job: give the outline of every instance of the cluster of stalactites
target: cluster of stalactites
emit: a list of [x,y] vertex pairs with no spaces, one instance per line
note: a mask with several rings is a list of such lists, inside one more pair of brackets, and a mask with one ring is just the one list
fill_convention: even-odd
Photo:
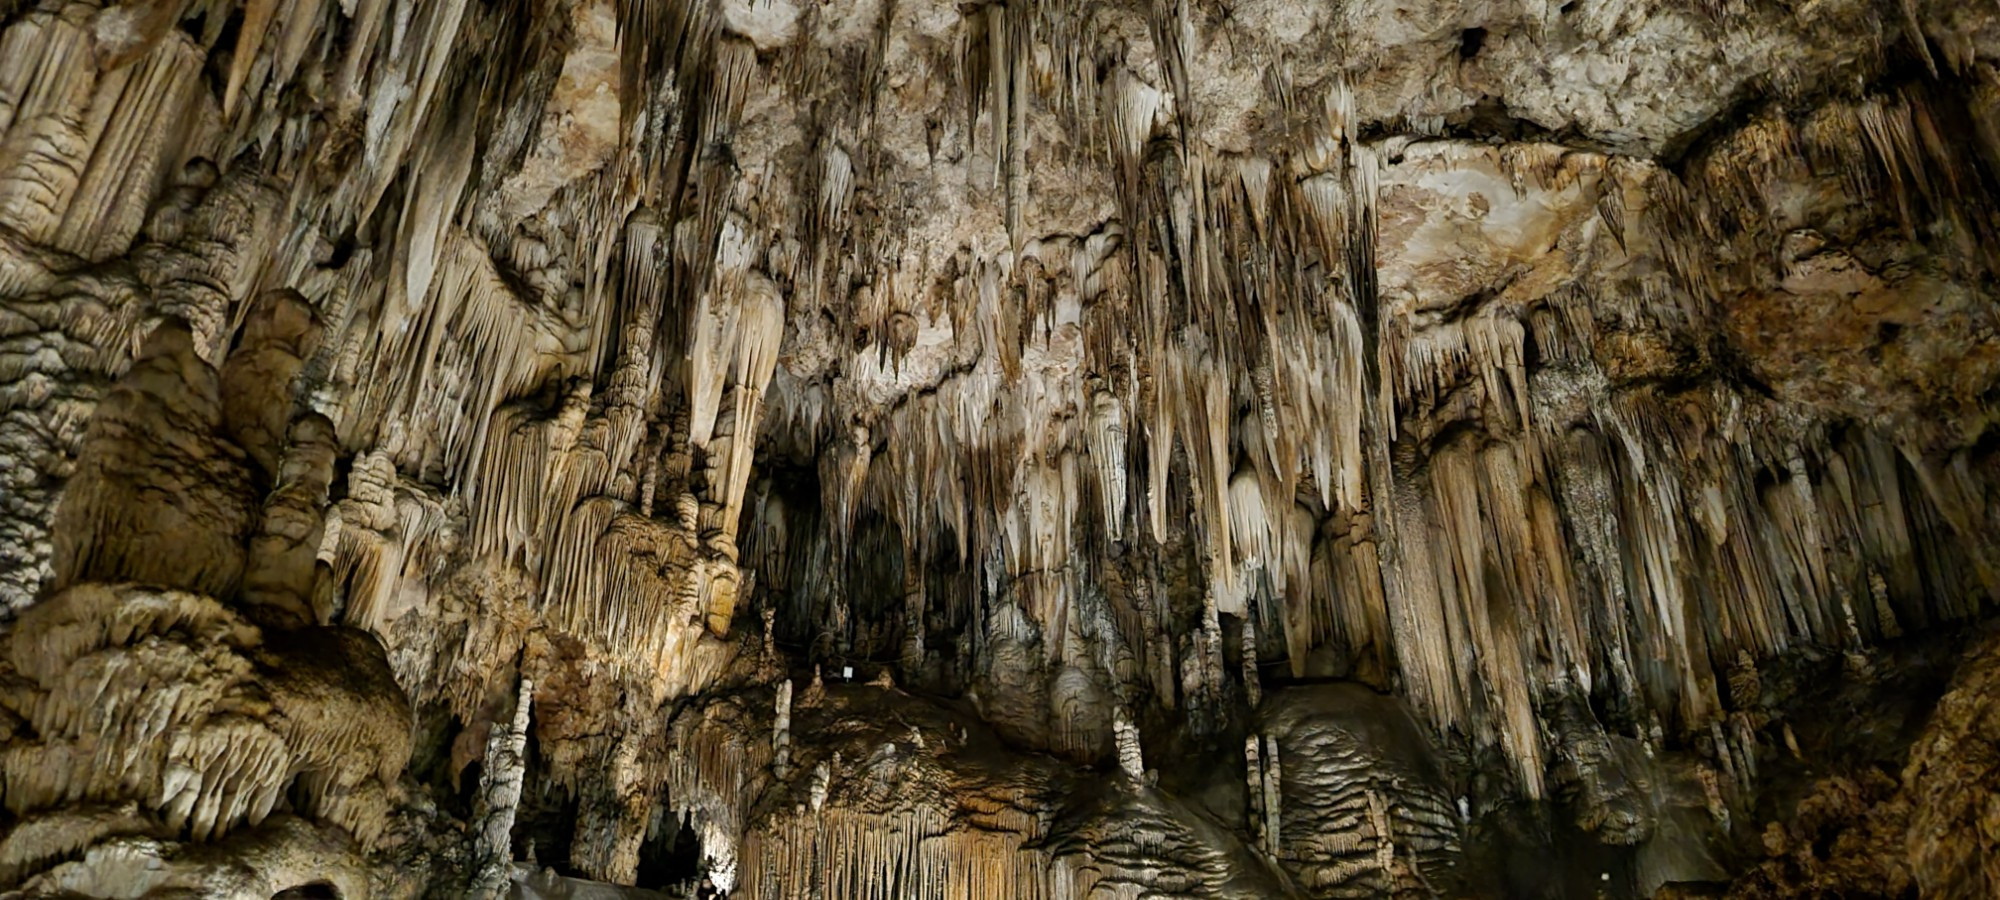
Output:
[[[821,895],[861,898],[923,898],[927,900],[970,900],[999,893],[1009,897],[1038,898],[1053,896],[1048,883],[1049,864],[1045,856],[1025,847],[1028,834],[965,828],[937,810],[922,807],[884,814],[828,807],[803,816],[787,815],[752,832],[745,841],[737,890],[746,898],[804,898]],[[902,873],[902,879],[885,877],[885,873]]]
[[[1968,552],[1969,566],[1928,587],[1905,575],[1890,593],[1919,618],[1964,616],[1965,604],[1925,600],[1945,583],[1992,582],[1973,486],[1952,467],[1866,433],[1840,441],[1714,381],[1681,403],[1660,390],[1612,385],[1594,358],[1611,317],[1710,327],[1715,262],[1702,247],[1731,210],[1772,207],[1728,194],[1783,181],[1740,174],[1802,164],[1851,173],[1855,196],[1913,209],[1972,177],[1965,161],[1930,138],[1936,125],[1918,97],[1888,97],[1829,108],[1772,140],[1748,136],[1703,159],[1738,175],[1679,178],[1648,163],[1533,144],[1494,149],[1397,144],[1398,162],[1356,138],[1351,98],[1338,84],[1327,93],[1323,133],[1281,179],[1265,161],[1145,154],[1169,129],[1173,98],[1125,73],[1104,82],[1114,156],[1135,181],[1123,225],[1107,226],[1097,250],[1052,254],[1059,240],[1022,240],[1010,266],[959,272],[947,325],[981,322],[966,368],[878,420],[834,435],[821,457],[824,519],[842,549],[863,506],[886,513],[905,536],[904,577],[915,597],[926,565],[940,551],[984,568],[983,592],[1017,598],[1054,660],[1076,627],[1092,545],[1173,540],[1187,501],[1208,580],[1202,597],[1224,616],[1263,623],[1302,675],[1315,648],[1332,645],[1358,674],[1401,682],[1435,727],[1464,729],[1513,758],[1523,790],[1538,796],[1549,758],[1538,711],[1558,680],[1571,678],[1633,725],[1656,713],[1696,732],[1726,715],[1712,671],[1742,648],[1760,657],[1803,642],[1866,640],[1893,628],[1868,609],[1843,633],[1840,598],[1864,593],[1869,576],[1910,560],[1918,533]],[[1561,207],[1565,239],[1598,254],[1661,259],[1672,278],[1642,278],[1633,296],[1595,297],[1588,272],[1566,288],[1518,289],[1445,316],[1376,297],[1378,204],[1385,183],[1405,188],[1429,165],[1475,169],[1521,201]],[[1068,345],[1084,353],[1081,370],[1048,369],[1047,357]],[[1093,307],[1119,310],[1116,329],[1094,324]],[[1730,168],[1731,153],[1756,156],[1758,166]],[[788,410],[788,421],[817,421],[825,414]],[[1245,276],[1244,258],[1272,263]],[[921,630],[921,597],[906,620]],[[827,402],[808,392],[786,403]]]
[[[95,24],[96,4],[76,2],[31,11],[7,28],[0,45],[0,173],[0,219],[33,243],[98,262],[124,253],[142,229],[156,191],[182,160],[176,156],[199,136],[199,76],[205,54],[193,39],[178,31],[156,33],[142,46],[111,48],[98,46]],[[100,54],[120,56],[123,66],[99,67]]]
[[[184,322],[196,357],[217,362],[272,243],[269,227],[277,199],[266,183],[250,170],[221,173],[204,158],[214,146],[214,122],[201,100],[201,47],[184,33],[158,34],[144,44],[112,48],[92,25],[97,5],[73,2],[23,10],[0,34],[0,222],[0,291],[12,316],[0,367],[0,436],[10,476],[0,521],[7,562],[0,578],[0,599],[11,611],[26,606],[55,579],[51,523],[84,428],[105,385],[129,367],[148,330],[164,316]],[[130,265],[101,265],[123,256]]]
[[[1062,659],[1085,602],[1095,542],[1166,541],[1179,529],[1176,495],[1192,500],[1213,603],[1224,616],[1268,619],[1300,666],[1312,647],[1339,633],[1372,635],[1380,653],[1387,643],[1377,587],[1364,586],[1374,543],[1353,541],[1368,508],[1363,447],[1365,340],[1350,277],[1260,285],[1262,327],[1237,333],[1220,329],[1248,290],[1207,267],[1169,279],[1167,258],[1140,253],[1121,227],[1083,238],[1024,241],[1017,264],[962,272],[949,320],[924,327],[982,323],[955,339],[980,348],[969,372],[947,376],[934,394],[912,397],[882,421],[839,432],[822,454],[822,502],[834,552],[845,555],[862,505],[888,514],[904,539],[903,571],[910,603],[904,642],[921,658],[924,572],[935,553],[955,551],[960,562],[984,567],[983,592],[1013,596],[1027,611],[1051,660]],[[1144,230],[1181,241],[1181,257],[1219,261],[1258,231],[1294,227],[1309,240],[1314,261],[1371,261],[1376,156],[1356,141],[1338,90],[1328,104],[1330,138],[1303,162],[1310,199],[1277,200],[1290,189],[1265,166],[1193,171],[1152,205],[1137,204]],[[1168,123],[1156,91],[1129,78],[1117,80],[1124,164],[1138,170],[1145,142]],[[1116,370],[1114,377],[1090,377],[1083,401],[1068,407],[1078,371],[1033,367],[1081,350],[1086,366]],[[762,548],[762,563],[790,566],[781,508],[770,504],[759,528],[781,546]],[[1325,515],[1339,516],[1353,551],[1332,562],[1315,550]],[[1137,317],[1113,325],[1080,315],[1089,306],[1130,306]],[[786,421],[818,416],[802,408],[825,397],[784,396]],[[1378,596],[1377,602],[1338,603],[1335,583]],[[1177,302],[1136,301],[1186,290]],[[1254,368],[1253,377],[1239,384],[1238,367]]]
[[[489,196],[466,189],[494,181],[492,154],[520,137],[512,112],[488,149],[470,113],[491,99],[459,98],[437,115],[415,118],[379,152],[408,151],[418,164],[404,194],[387,193],[384,210],[401,201],[392,279],[343,279],[328,292],[327,316],[345,336],[323,359],[328,381],[313,397],[360,452],[320,549],[350,619],[386,636],[423,694],[469,712],[482,694],[478,661],[505,664],[527,635],[544,630],[567,663],[605,672],[628,689],[636,708],[695,693],[723,676],[738,647],[727,637],[745,583],[735,535],[748,491],[756,435],[785,320],[784,294],[770,277],[724,166],[701,166],[702,207],[639,207],[640,196],[678,195],[649,186],[664,159],[624,154],[566,171],[572,182],[552,189],[520,174]],[[656,782],[658,727],[637,721],[579,741],[550,740],[542,747],[554,784],[586,794],[609,811],[578,822],[571,863],[596,876],[630,881],[648,824],[644,808]],[[608,139],[653,145],[660,133],[701,121],[705,147],[727,138],[728,117],[685,115],[654,89],[673,79],[646,79],[613,86],[632,113]],[[465,647],[440,651],[412,622],[444,606],[468,629]],[[725,46],[714,69],[691,58],[677,60],[744,91],[752,58]],[[597,12],[587,5],[575,9],[581,67],[601,63]],[[543,113],[545,131],[602,126],[559,98]],[[540,174],[564,170],[563,149],[536,145],[525,166]],[[448,74],[439,92],[509,89]],[[647,19],[663,5],[620,4],[620,12]],[[650,43],[627,34],[616,44],[643,57]],[[504,599],[525,583],[525,617]],[[435,20],[421,16],[413,25],[439,41]],[[453,56],[448,34],[426,52]],[[377,135],[369,131],[363,159],[377,157]],[[382,107],[398,119],[411,111],[405,103]],[[471,6],[466,17],[502,15]]]
[[[418,360],[416,372],[387,403],[410,413],[356,469],[375,473],[343,501],[324,554],[349,588],[348,605],[378,626],[402,608],[377,612],[409,574],[428,579],[439,573],[417,566],[453,548],[426,549],[425,541],[458,537],[436,521],[448,510],[429,500],[401,472],[423,472],[442,461],[466,510],[463,529],[473,556],[521,567],[540,580],[546,621],[609,655],[662,696],[683,695],[712,678],[721,658],[700,649],[701,635],[726,636],[742,588],[735,534],[747,491],[762,396],[773,375],[785,308],[776,287],[743,257],[725,252],[744,240],[739,224],[722,231],[712,287],[668,340],[654,329],[671,299],[664,286],[676,250],[658,215],[642,208],[623,226],[619,273],[607,282],[608,307],[584,346],[566,324],[498,278],[489,256],[463,234],[449,228],[421,314],[429,322],[382,347],[380,362]],[[561,388],[551,407],[533,396],[551,383]],[[662,356],[684,342],[685,361]],[[364,415],[373,401],[363,397],[350,413]]]
[[773,776],[782,781],[797,773],[789,764],[790,682],[785,682],[783,707],[774,702],[773,711],[782,711],[785,741],[781,744],[775,715],[769,740],[749,730],[748,723],[761,721],[738,706],[712,702],[700,715],[679,715],[672,724],[668,742],[676,749],[666,768],[666,799],[672,816],[697,827],[709,879],[727,891],[739,872],[739,845],[754,802]]
[[[217,492],[187,506],[205,521],[193,588],[243,598],[286,625],[330,617],[305,556],[340,437],[362,446],[320,545],[354,624],[386,629],[462,550],[529,571],[540,589],[539,616],[655,682],[655,700],[709,684],[728,657],[702,636],[724,636],[746,587],[737,536],[767,405],[820,434],[822,520],[843,557],[868,506],[895,521],[901,540],[906,661],[924,660],[928,564],[949,550],[989,595],[1015,597],[1028,617],[989,616],[1033,636],[1067,672],[1119,671],[1103,622],[1138,623],[1121,636],[1168,671],[1150,677],[1161,700],[1220,710],[1222,617],[1242,622],[1246,660],[1281,642],[1294,675],[1325,645],[1386,682],[1390,670],[1438,728],[1461,726],[1512,755],[1535,794],[1547,753],[1536,710],[1558,681],[1698,727],[1721,716],[1714,659],[1867,636],[1970,612],[1953,579],[1919,572],[1920,546],[1961,546],[1988,591],[1997,585],[1978,484],[1962,469],[1871,436],[1832,439],[1791,422],[1737,415],[1746,398],[1715,389],[1691,413],[1651,391],[1613,397],[1589,358],[1600,310],[1697,316],[1714,291],[1700,239],[1719,240],[1800,166],[1843,173],[1855,193],[1890,197],[1907,223],[1942,209],[1962,236],[1979,231],[1947,201],[1976,181],[1919,96],[1883,96],[1756,124],[1685,183],[1649,167],[1546,147],[1509,147],[1494,166],[1516,193],[1597,194],[1581,238],[1663,257],[1680,282],[1623,296],[1506,297],[1442,319],[1376,297],[1379,195],[1405,148],[1361,141],[1354,96],[1337,78],[1306,104],[1321,119],[1283,156],[1216,156],[1189,138],[1195,24],[1186,3],[1153,8],[1153,70],[1096,72],[1066,5],[986,5],[966,20],[959,63],[971,120],[987,115],[986,182],[1002,184],[1008,252],[959,272],[939,310],[902,309],[890,272],[872,272],[859,197],[875,187],[867,158],[829,138],[811,154],[803,264],[761,244],[785,214],[709,153],[732,140],[769,43],[784,43],[706,3],[618,3],[618,140],[643,151],[580,163],[576,184],[461,206],[469,187],[496,188],[492,170],[535,130],[533,111],[482,135],[476,115],[516,99],[468,71],[514,6],[251,1],[238,18],[213,2],[138,8],[53,3],[21,14],[0,42],[0,218],[31,243],[98,262],[152,233],[159,310],[187,320],[187,353],[142,362],[104,421],[177,447],[179,432],[119,412],[175,368],[219,356],[257,251],[258,185],[190,170],[206,206],[145,216],[156,188],[195,150],[255,142],[296,182],[294,207],[326,215],[333,235],[375,218],[397,249],[376,264],[364,247],[320,308],[339,338],[320,348],[293,304],[249,311],[240,377],[222,373],[224,404],[190,404],[192,416],[242,450],[179,462]],[[850,422],[838,389],[773,398],[790,289],[842,309],[842,324],[885,336],[847,374],[901,384],[897,365],[942,330],[963,354],[941,384]],[[1094,117],[1119,190],[1120,218],[1081,238],[1035,238],[1029,212],[1030,115],[1050,71],[1065,115]],[[85,460],[49,577],[154,576],[159,533],[92,541],[84,525],[129,526],[100,495],[102,460]],[[1173,544],[1188,537],[1205,582],[1175,598],[1146,566],[1119,592],[1096,585],[1112,545]],[[45,321],[122,365],[138,313],[122,310],[103,322]],[[276,111],[288,84],[324,83],[330,124]],[[309,365],[326,369],[318,419],[292,416],[291,379]],[[235,20],[220,101],[206,103],[199,70]],[[281,274],[306,278],[317,221],[291,230]],[[1196,619],[1192,659],[1143,649]],[[249,472],[280,485],[260,508],[246,495]],[[169,261],[176,242],[205,246],[202,267]],[[353,163],[329,188],[303,176]],[[1847,603],[1889,572],[1872,605]],[[1534,358],[1570,367],[1539,380]],[[1595,392],[1575,415],[1561,401]]]
[[[311,306],[289,291],[247,298],[263,239],[254,231],[268,199],[255,179],[233,174],[219,181],[196,165],[144,223],[146,241],[133,254],[139,286],[98,278],[59,278],[34,264],[14,270],[25,310],[66,281],[72,307],[99,293],[113,308],[50,324],[96,351],[70,355],[81,371],[44,372],[81,384],[116,374],[110,387],[74,393],[72,433],[51,446],[54,474],[66,476],[47,515],[50,592],[20,613],[3,644],[11,686],[0,697],[13,725],[0,762],[0,790],[17,826],[6,841],[4,884],[38,891],[129,889],[135,884],[216,892],[230,879],[278,891],[301,883],[280,849],[319,844],[327,853],[327,877],[352,888],[351,852],[374,845],[385,827],[409,751],[409,709],[372,640],[349,629],[317,627],[315,554],[336,455],[330,423],[297,404],[298,375],[321,338]],[[126,200],[151,197],[161,166],[173,165],[171,132],[193,73],[173,67],[187,40],[177,33],[138,50],[139,64],[102,71],[74,64],[69,96],[7,93],[5,221],[29,239],[97,259],[121,251],[141,227]],[[9,64],[93,52],[90,36],[67,8],[34,12],[8,28]],[[177,843],[227,840],[242,851],[243,869],[226,876],[195,861],[170,861]],[[72,101],[89,102],[96,124],[117,126],[62,140]],[[92,236],[119,246],[67,244],[63,229],[97,214]],[[91,165],[64,169],[63,160],[94,142]]]

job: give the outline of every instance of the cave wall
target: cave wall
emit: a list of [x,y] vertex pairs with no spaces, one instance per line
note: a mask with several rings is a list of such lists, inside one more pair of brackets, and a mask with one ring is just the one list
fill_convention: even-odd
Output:
[[[1624,771],[1657,753],[1714,827],[1755,807],[1757,759],[1783,743],[1747,688],[1771,660],[1961,629],[1987,614],[2000,574],[1995,267],[2000,261],[2000,14],[1948,2],[1303,2],[802,3],[791,0],[145,0],[0,3],[0,596],[7,618],[4,885],[110,893],[127,867],[169,860],[161,887],[262,896],[310,882],[290,859],[338,846],[341,896],[506,883],[531,834],[555,835],[564,874],[626,884],[685,819],[709,881],[778,897],[829,866],[854,873],[836,896],[910,896],[870,872],[958,872],[979,859],[1026,896],[1106,896],[1165,884],[1243,896],[1430,888],[1423,861],[1511,802],[1561,801],[1594,839],[1639,846],[1661,828]],[[1353,787],[1381,766],[1328,747],[1340,709],[1286,719],[1306,681],[1351,680],[1399,698],[1422,742],[1479,772],[1410,791]],[[930,709],[914,740],[837,728],[863,689],[883,709]],[[1236,791],[1130,762],[1138,746],[1224,766]],[[726,698],[756,695],[757,717],[716,750],[702,723]],[[952,839],[911,849],[804,835],[881,825]],[[866,787],[912,766],[939,788],[886,805]],[[1010,760],[959,760],[949,736],[975,729]]]

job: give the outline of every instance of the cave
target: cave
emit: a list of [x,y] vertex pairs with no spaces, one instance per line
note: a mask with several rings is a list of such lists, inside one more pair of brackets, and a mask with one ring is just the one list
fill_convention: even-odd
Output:
[[2000,887],[2000,6],[1932,0],[290,0],[0,0],[0,897],[860,900],[1982,898]]

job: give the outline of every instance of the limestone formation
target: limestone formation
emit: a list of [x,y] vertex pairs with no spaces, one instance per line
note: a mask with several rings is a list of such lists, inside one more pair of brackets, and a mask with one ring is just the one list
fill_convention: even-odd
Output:
[[1940,0],[892,0],[0,0],[0,891],[32,896],[1334,897],[1993,894],[1992,617],[2000,551],[2000,7]]

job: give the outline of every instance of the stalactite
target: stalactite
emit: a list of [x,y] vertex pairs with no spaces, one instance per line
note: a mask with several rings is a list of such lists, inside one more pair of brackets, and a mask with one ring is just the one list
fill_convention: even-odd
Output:
[[1127,447],[1126,428],[1122,406],[1116,396],[1107,391],[1099,391],[1091,398],[1090,453],[1096,471],[1107,538],[1115,542],[1121,540],[1128,491],[1126,468]]
[[1888,600],[1886,580],[1877,572],[1870,572],[1868,579],[1869,589],[1876,617],[1877,625],[1883,638],[1891,640],[1902,637],[1902,630],[1894,611]]
[[6,29],[0,55],[10,62],[0,69],[0,185],[0,217],[31,241],[96,261],[123,254],[142,227],[155,188],[181,162],[171,154],[198,142],[197,86],[203,57],[199,46],[178,31],[158,41],[132,64],[104,70],[92,60],[91,6],[80,3],[34,11]]
[[1243,621],[1241,637],[1241,650],[1243,682],[1246,696],[1245,703],[1249,709],[1254,710],[1261,704],[1262,694],[1261,676],[1258,662],[1256,629],[1252,619],[1246,617]]

